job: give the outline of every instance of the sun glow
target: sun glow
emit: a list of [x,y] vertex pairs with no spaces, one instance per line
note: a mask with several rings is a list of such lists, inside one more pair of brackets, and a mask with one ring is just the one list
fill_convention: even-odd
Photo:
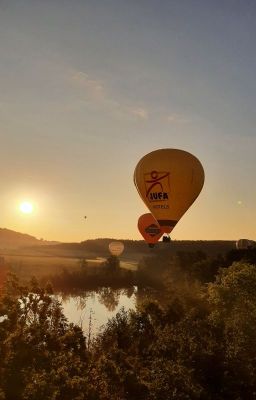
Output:
[[19,207],[20,211],[25,214],[30,214],[32,213],[34,208],[32,203],[28,202],[22,202]]

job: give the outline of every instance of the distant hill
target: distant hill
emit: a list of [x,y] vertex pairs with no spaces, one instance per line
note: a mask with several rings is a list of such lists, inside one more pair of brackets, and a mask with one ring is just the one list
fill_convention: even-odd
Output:
[[4,228],[0,228],[0,249],[15,249],[24,247],[39,246],[51,245],[52,244],[56,244],[59,242],[52,242],[38,239],[33,236],[26,234],[18,232]]
[[[0,228],[0,250],[14,250],[20,254],[26,254],[48,256],[73,257],[91,258],[98,257],[108,257],[109,253],[108,246],[111,241],[118,240],[111,238],[103,238],[86,240],[80,243],[67,243],[53,242],[45,240],[40,240],[33,236],[7,229]],[[204,240],[193,241],[187,240],[175,240],[168,243],[158,242],[154,248],[150,249],[144,240],[125,240],[119,239],[124,243],[125,249],[122,255],[124,259],[135,259],[152,254],[165,249],[169,249],[172,254],[182,251],[189,252],[202,251],[212,258],[220,254],[224,254],[235,248],[235,241],[221,240],[210,241]]]
[[[220,254],[224,255],[231,250],[235,248],[235,241],[227,240],[214,241],[200,240],[196,241],[184,240],[179,240],[171,241],[170,243],[158,242],[154,248],[149,248],[144,240],[121,240],[124,244],[124,251],[121,257],[129,259],[137,258],[143,256],[151,255],[160,251],[167,249],[173,254],[183,251],[184,252],[191,252],[202,251],[210,257],[215,257]],[[108,246],[111,241],[117,240],[118,239],[106,238],[101,238],[99,239],[93,239],[84,241],[80,243],[60,243],[56,245],[46,246],[38,248],[41,254],[44,253],[48,255],[63,256],[71,257],[73,256],[89,258],[92,257],[108,257],[109,253]]]

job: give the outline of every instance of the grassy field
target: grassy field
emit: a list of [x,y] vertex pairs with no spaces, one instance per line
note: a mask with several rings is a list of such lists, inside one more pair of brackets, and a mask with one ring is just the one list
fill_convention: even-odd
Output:
[[79,259],[74,259],[55,257],[44,257],[22,256],[16,256],[12,255],[10,256],[4,256],[6,262],[10,268],[10,271],[16,274],[20,280],[24,281],[28,280],[33,276],[39,279],[44,276],[53,275],[61,272],[63,268],[70,270],[75,270],[79,269]]
[[138,262],[136,261],[121,261],[120,264],[121,268],[127,269],[130,270],[137,270]]
[[[70,272],[79,270],[81,267],[81,259],[77,258],[60,257],[42,256],[35,256],[13,255],[5,255],[4,257],[5,261],[9,267],[10,271],[16,274],[21,281],[25,281],[29,280],[33,276],[39,279],[46,276],[53,275],[61,273],[64,268]],[[86,259],[88,268],[93,268],[98,266],[106,260],[101,257],[93,259]],[[133,270],[137,269],[137,261],[122,261],[121,259],[120,266],[123,268]]]

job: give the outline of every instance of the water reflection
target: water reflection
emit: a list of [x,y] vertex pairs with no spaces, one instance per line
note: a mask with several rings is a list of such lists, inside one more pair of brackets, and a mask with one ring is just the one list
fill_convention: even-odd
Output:
[[102,304],[104,304],[108,311],[112,312],[115,311],[116,307],[118,306],[121,292],[121,290],[114,290],[111,288],[107,287],[99,290],[99,302]]
[[139,288],[136,292],[136,305],[139,306],[147,302],[151,301],[156,302],[164,306],[168,303],[170,297],[170,293],[164,289],[162,290],[151,288],[145,287],[147,288]]
[[107,323],[109,318],[113,317],[123,308],[126,310],[132,309],[132,310],[144,303],[150,301],[155,301],[164,306],[168,301],[170,293],[164,290],[159,290],[151,288],[141,288],[133,287],[122,289],[115,289],[108,287],[104,287],[94,291],[84,291],[70,294],[64,293],[57,296],[59,301],[62,303],[64,313],[70,322],[77,324],[82,327],[83,331],[87,336],[90,332],[91,336],[95,336],[99,332],[101,327]]
[[91,336],[95,336],[99,332],[101,327],[107,323],[108,319],[114,317],[122,307],[126,310],[135,309],[136,303],[135,293],[137,289],[133,287],[128,289],[122,289],[102,288],[97,291],[86,291],[75,294],[59,294],[57,297],[62,304],[64,313],[70,322],[77,324],[82,327],[83,331],[87,336],[90,332]]

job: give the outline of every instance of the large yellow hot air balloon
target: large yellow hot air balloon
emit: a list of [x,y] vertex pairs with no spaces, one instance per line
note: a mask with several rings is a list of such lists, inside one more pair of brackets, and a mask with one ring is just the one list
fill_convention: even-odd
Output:
[[118,241],[114,241],[109,244],[109,250],[111,254],[111,255],[116,256],[117,256],[117,257],[123,253],[124,248],[124,244],[122,242]]
[[199,160],[191,154],[185,151],[177,149],[158,149],[144,156],[138,163],[134,172],[134,183],[142,199],[151,212],[158,221],[164,232],[170,233],[179,220],[196,199],[201,191],[204,183],[204,170]]

